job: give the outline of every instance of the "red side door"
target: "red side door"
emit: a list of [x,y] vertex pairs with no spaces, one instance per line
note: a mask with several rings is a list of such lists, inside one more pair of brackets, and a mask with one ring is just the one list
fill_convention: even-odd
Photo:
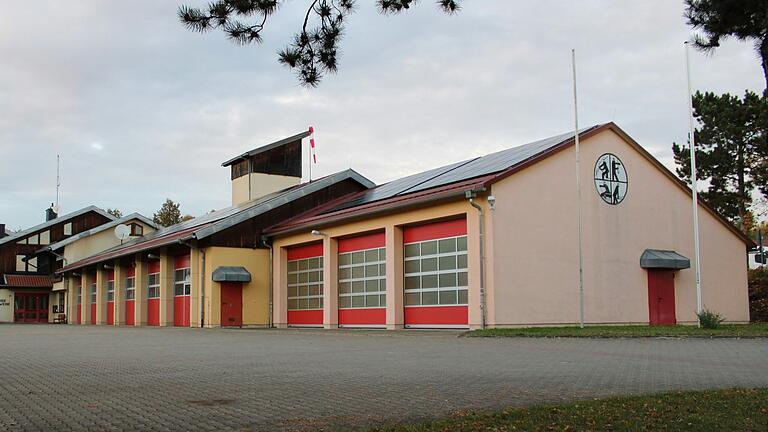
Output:
[[664,269],[648,269],[648,290],[649,312],[649,321],[650,325],[672,325],[676,324],[675,308],[674,277],[674,270]]
[[221,326],[232,327],[242,327],[242,283],[222,282],[221,285]]

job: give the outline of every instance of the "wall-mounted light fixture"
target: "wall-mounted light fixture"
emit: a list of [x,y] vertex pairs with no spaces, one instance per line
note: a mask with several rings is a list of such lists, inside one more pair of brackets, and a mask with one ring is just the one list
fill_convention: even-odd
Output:
[[311,233],[311,235],[316,236],[326,236],[328,235],[320,231],[316,230],[312,230]]
[[160,259],[160,256],[156,254],[150,253],[146,256],[150,259],[154,259],[152,260]]
[[491,210],[495,210],[496,204],[496,200],[495,196],[491,195],[490,194],[487,198],[487,200],[489,204]]

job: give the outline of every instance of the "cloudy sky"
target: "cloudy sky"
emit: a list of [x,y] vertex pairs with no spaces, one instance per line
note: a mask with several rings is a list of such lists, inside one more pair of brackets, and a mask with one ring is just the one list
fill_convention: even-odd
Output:
[[[41,223],[44,209],[55,199],[56,154],[61,154],[62,180],[60,204],[64,213],[89,205],[152,214],[167,197],[181,203],[183,213],[197,215],[230,203],[229,172],[219,164],[232,156],[315,125],[319,152],[314,177],[351,167],[379,183],[408,174],[564,132],[572,128],[570,48],[578,50],[580,113],[583,126],[613,120],[667,165],[672,167],[670,143],[685,140],[687,123],[683,42],[690,34],[684,22],[682,0],[631,1],[627,0],[500,0],[464,1],[464,9],[455,16],[445,16],[428,0],[400,16],[377,15],[373,0],[358,0],[358,11],[348,23],[339,73],[326,79],[317,90],[300,88],[291,72],[277,64],[275,54],[301,25],[307,0],[290,0],[269,23],[262,46],[235,46],[220,33],[198,34],[187,31],[177,20],[176,10],[182,0],[83,1],[69,2],[51,0],[5,4],[0,20],[0,219],[12,229]],[[750,43],[728,42],[713,55],[693,54],[694,88],[735,93],[764,88],[760,66]],[[202,0],[186,0],[187,5],[204,5]]]

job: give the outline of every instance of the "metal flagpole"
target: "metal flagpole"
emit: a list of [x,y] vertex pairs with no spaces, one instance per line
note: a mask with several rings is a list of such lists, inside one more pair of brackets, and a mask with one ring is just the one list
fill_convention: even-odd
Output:
[[[690,59],[689,52],[689,41],[685,42],[687,82],[688,97],[689,119],[690,160],[691,166],[691,179],[694,240],[696,292],[697,308],[697,316],[702,310],[701,276],[700,267],[700,250],[699,233],[698,210],[697,175],[695,148],[694,122],[692,92],[691,87]],[[697,318],[698,325],[701,325]]]
[[310,138],[310,142],[308,150],[309,172],[309,182],[313,181],[312,180],[312,176],[311,172],[312,168],[312,142],[314,138],[314,130],[313,126],[309,126]]
[[585,323],[584,316],[584,295],[583,272],[583,242],[581,200],[580,157],[580,141],[579,132],[578,109],[576,64],[576,58],[575,49],[572,49],[573,88],[574,116],[574,124],[576,163],[576,178],[577,196],[578,218],[578,241],[579,263],[579,295],[580,317],[580,327],[583,328]]

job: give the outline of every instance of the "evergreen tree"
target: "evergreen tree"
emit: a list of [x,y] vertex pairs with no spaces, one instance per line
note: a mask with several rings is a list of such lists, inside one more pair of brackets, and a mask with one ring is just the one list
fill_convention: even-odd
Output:
[[[303,20],[303,26],[286,48],[279,52],[279,62],[295,71],[301,84],[309,86],[317,86],[324,74],[336,72],[338,65],[337,52],[347,18],[353,13],[356,7],[354,0],[311,0]],[[261,34],[268,18],[276,13],[281,5],[288,0],[212,0],[205,10],[181,5],[177,13],[181,21],[188,29],[199,32],[204,32],[219,28],[235,43],[244,45],[263,42]],[[376,0],[381,13],[398,13],[410,8],[417,0]],[[455,13],[459,8],[460,0],[437,0],[439,7],[447,13]]]
[[696,46],[705,51],[710,51],[718,47],[721,40],[732,36],[740,40],[753,42],[762,61],[762,65],[766,86],[768,86],[768,0],[685,0],[686,6],[685,14],[689,25],[703,31],[703,35],[696,37],[695,42]]
[[180,223],[182,220],[180,209],[180,204],[176,203],[170,199],[166,199],[166,200],[161,207],[158,212],[154,213],[153,218],[154,222],[161,226],[166,227]]
[[[695,131],[697,170],[699,180],[706,181],[709,185],[701,194],[704,199],[724,216],[747,230],[752,223],[748,211],[752,201],[752,194],[755,189],[755,170],[765,165],[765,125],[766,97],[747,91],[743,99],[729,94],[717,95],[710,92],[704,93],[698,92],[693,96],[694,116],[700,126]],[[673,150],[678,176],[690,185],[690,146],[673,143]],[[765,191],[765,183],[758,179],[758,187]]]

